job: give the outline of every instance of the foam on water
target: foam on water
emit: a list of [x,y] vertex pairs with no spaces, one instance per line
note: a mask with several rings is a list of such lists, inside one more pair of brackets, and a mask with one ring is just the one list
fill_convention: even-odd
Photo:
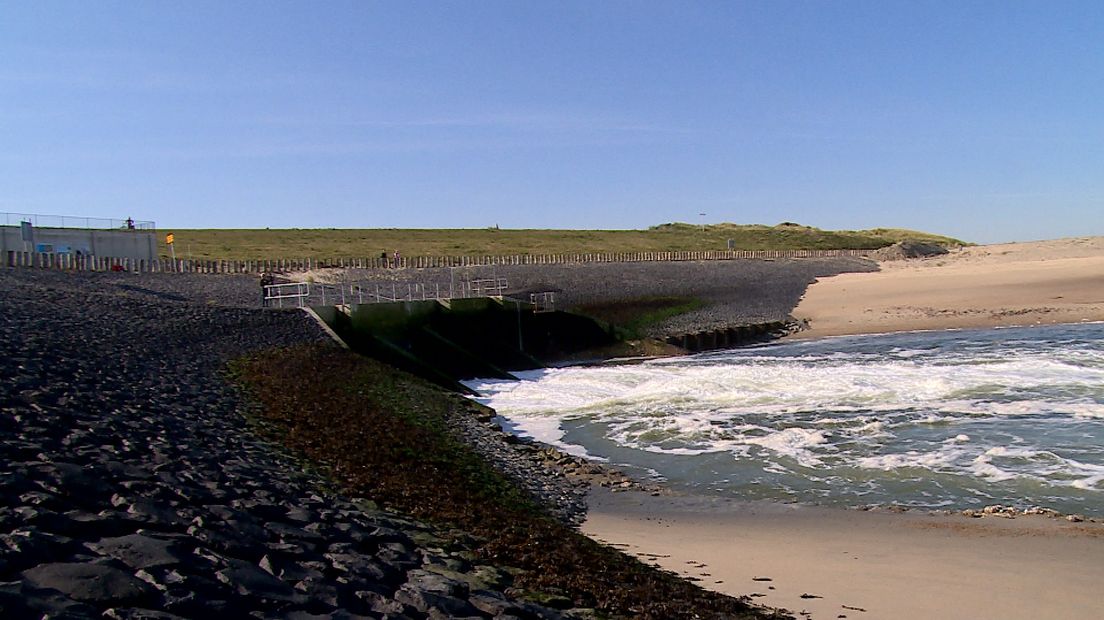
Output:
[[552,369],[522,373],[518,382],[476,381],[468,383],[519,432],[574,452],[656,471],[673,484],[735,494],[836,503],[900,503],[929,506],[968,506],[997,500],[1104,514],[1104,324],[1038,328],[921,333],[792,343],[621,366]]

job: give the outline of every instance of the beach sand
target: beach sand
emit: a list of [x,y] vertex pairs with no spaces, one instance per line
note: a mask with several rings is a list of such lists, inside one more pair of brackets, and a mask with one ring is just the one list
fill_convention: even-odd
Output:
[[792,315],[809,321],[810,329],[799,333],[798,338],[901,331],[1069,323],[1104,320],[1104,236],[969,247],[933,258],[882,262],[880,272],[844,274],[822,279],[811,286]]
[[922,512],[889,513],[710,498],[655,497],[639,492],[612,493],[599,488],[591,494],[589,516],[582,529],[588,535],[679,574],[697,580],[700,586],[737,596],[749,595],[757,604],[788,609],[799,617],[885,619],[977,618],[1024,619],[1079,619],[1104,617],[1104,601],[1098,592],[1104,573],[1104,523],[1074,523],[1046,516],[995,517],[937,516]]
[[[803,618],[926,619],[934,618],[1067,619],[1104,618],[1104,600],[1098,592],[1104,575],[1104,525],[1042,516],[972,518],[961,515],[933,515],[923,511],[865,511],[716,498],[653,496],[638,492],[613,493],[599,488],[592,493],[584,533],[696,581],[703,587],[738,596],[750,595],[755,603],[787,609]],[[964,248],[936,258],[881,262],[879,272],[844,274],[822,279],[810,287],[793,315],[811,323],[797,338],[904,331],[1104,321],[1104,236]]]

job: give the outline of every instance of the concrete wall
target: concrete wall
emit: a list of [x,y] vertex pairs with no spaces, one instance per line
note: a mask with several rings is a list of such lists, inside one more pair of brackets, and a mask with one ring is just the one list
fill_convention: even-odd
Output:
[[101,257],[115,257],[151,261],[157,258],[156,232],[141,230],[114,230],[59,228],[34,228],[34,245],[22,241],[20,226],[0,226],[0,255],[6,256],[8,251],[33,251],[90,255]]
[[424,301],[351,305],[347,315],[331,307],[313,307],[320,317],[355,351],[415,374],[454,391],[470,393],[458,380],[479,377],[515,378],[507,369],[525,370],[543,367],[542,360],[614,343],[616,337],[590,318],[562,312],[534,313],[532,305],[487,298],[452,300],[451,307],[434,301]]

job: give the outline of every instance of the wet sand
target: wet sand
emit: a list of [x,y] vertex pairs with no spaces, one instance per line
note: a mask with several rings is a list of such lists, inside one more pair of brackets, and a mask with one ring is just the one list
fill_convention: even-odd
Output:
[[1104,574],[1104,523],[1073,523],[1060,518],[1037,516],[971,518],[959,515],[931,515],[925,512],[888,513],[709,498],[655,497],[639,492],[612,493],[603,489],[592,492],[584,533],[662,567],[698,581],[701,586],[736,596],[748,595],[758,604],[787,609],[810,618],[917,619],[944,618],[1058,619],[1093,618],[1104,616],[1104,603],[1099,595],[1099,583]]
[[[738,596],[750,595],[757,604],[785,608],[802,618],[925,619],[933,618],[1074,619],[1104,617],[1104,601],[1097,592],[1104,573],[1104,523],[1073,522],[1049,516],[981,517],[910,512],[866,511],[699,497],[653,496],[637,492],[615,493],[600,489],[592,492],[584,533],[696,581],[703,587]],[[883,262],[876,273],[849,273],[823,278],[809,288],[793,315],[810,321],[810,328],[796,338],[903,331],[1104,321],[1104,237],[971,247],[929,259]]]
[[849,273],[821,279],[810,287],[792,315],[809,321],[810,329],[795,336],[801,338],[902,331],[1070,323],[1104,320],[1104,236],[1036,242],[968,247],[943,256],[917,260],[887,261],[880,264],[881,271],[872,273]]

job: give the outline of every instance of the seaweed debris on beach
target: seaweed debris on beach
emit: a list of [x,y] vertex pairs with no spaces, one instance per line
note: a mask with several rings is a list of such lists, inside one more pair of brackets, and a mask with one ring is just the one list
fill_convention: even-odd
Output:
[[353,493],[375,498],[388,508],[436,523],[453,526],[475,539],[479,560],[516,569],[511,592],[559,606],[593,608],[602,614],[646,618],[706,617],[729,618],[776,617],[741,600],[710,592],[666,572],[658,571],[584,536],[550,515],[448,431],[447,418],[469,414],[465,401],[376,362],[327,347],[310,346],[254,356],[235,365],[237,374],[261,402],[260,416],[276,425],[273,431],[286,445],[314,461],[325,463],[335,478]]

